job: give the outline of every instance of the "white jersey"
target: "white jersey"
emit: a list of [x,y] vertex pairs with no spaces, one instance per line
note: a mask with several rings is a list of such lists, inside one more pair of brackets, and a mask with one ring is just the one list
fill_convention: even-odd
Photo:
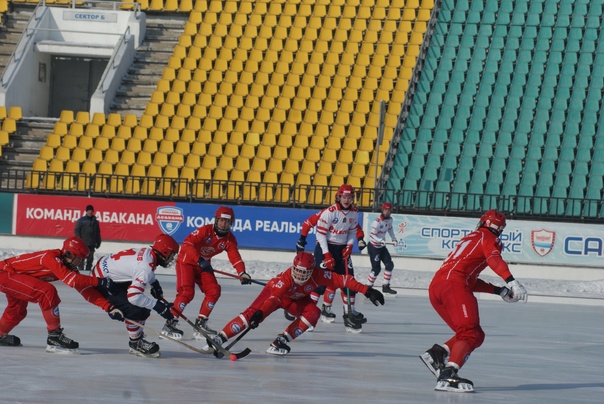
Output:
[[157,299],[151,297],[147,297],[144,293],[146,286],[156,281],[154,270],[157,264],[155,255],[151,253],[151,248],[146,247],[144,248],[134,248],[122,251],[102,257],[94,269],[96,276],[100,278],[108,278],[117,283],[132,282],[127,290],[127,297],[129,302],[136,306],[151,309],[156,305]]
[[316,238],[321,247],[324,254],[329,251],[328,244],[340,245],[344,245],[348,244],[352,245],[355,238],[358,222],[358,210],[355,206],[351,206],[348,210],[342,210],[339,204],[335,204],[322,211],[317,223],[316,234]]
[[372,245],[377,248],[383,247],[382,241],[385,242],[385,238],[386,234],[389,234],[392,240],[396,242],[396,240],[393,228],[393,221],[392,216],[386,219],[380,214],[372,223],[370,233],[370,238],[369,240]]

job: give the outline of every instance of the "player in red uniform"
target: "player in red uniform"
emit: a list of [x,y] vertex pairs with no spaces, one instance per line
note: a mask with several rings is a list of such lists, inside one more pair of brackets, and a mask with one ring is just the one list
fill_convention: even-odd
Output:
[[[456,334],[441,346],[436,344],[419,357],[438,379],[435,391],[474,392],[473,382],[459,377],[457,373],[475,349],[481,346],[486,336],[480,325],[478,305],[474,292],[498,294],[507,302],[527,301],[527,291],[512,275],[507,264],[501,257],[502,243],[499,237],[506,225],[505,215],[495,210],[489,210],[480,219],[476,230],[461,239],[436,273],[429,287],[429,296],[431,304],[440,316]],[[501,287],[485,282],[477,277],[488,266],[498,275],[508,284]]]
[[375,305],[384,304],[384,297],[381,292],[356,281],[352,275],[340,275],[334,272],[316,267],[313,255],[307,252],[300,252],[294,258],[293,265],[270,280],[250,306],[226,325],[218,335],[213,336],[213,341],[218,344],[222,344],[232,337],[250,327],[255,328],[274,311],[281,308],[297,317],[269,346],[267,353],[278,355],[285,355],[291,351],[287,343],[297,338],[310,328],[315,326],[321,314],[319,309],[310,297],[311,292],[317,287],[322,285],[333,288],[347,288],[362,293],[370,299]]
[[[246,272],[245,265],[238,250],[236,238],[230,231],[235,219],[234,210],[229,207],[221,206],[216,210],[214,224],[205,225],[197,229],[187,236],[183,242],[176,263],[176,287],[177,293],[172,311],[175,317],[182,313],[187,305],[193,300],[196,284],[205,295],[195,323],[197,327],[211,334],[217,333],[208,327],[208,319],[221,294],[221,288],[217,281],[211,263],[211,257],[226,251],[229,259],[241,279],[241,284],[251,284],[251,277]],[[182,338],[183,332],[176,327],[178,319],[166,320],[162,333],[178,339]],[[192,335],[196,339],[206,339],[202,334],[196,332]]]
[[55,249],[23,254],[0,261],[0,291],[6,294],[8,304],[0,320],[0,346],[18,346],[22,344],[17,336],[8,333],[26,317],[28,302],[38,303],[47,326],[48,334],[46,352],[77,352],[79,347],[78,343],[65,336],[61,323],[59,308],[60,299],[57,290],[50,282],[58,280],[75,289],[88,301],[100,307],[107,312],[112,319],[123,321],[124,315],[100,293],[97,287],[113,293],[113,285],[110,279],[99,279],[78,273],[89,253],[89,249],[81,238],[73,237],[64,241],[62,249]]

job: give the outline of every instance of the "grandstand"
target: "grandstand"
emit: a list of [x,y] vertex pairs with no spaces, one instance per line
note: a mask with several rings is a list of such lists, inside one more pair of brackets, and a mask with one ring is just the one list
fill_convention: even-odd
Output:
[[[603,135],[599,125],[604,74],[596,68],[603,55],[600,42],[603,0],[518,0],[510,3],[494,0],[193,0],[154,0],[113,4],[113,12],[179,17],[182,25],[151,87],[141,92],[145,100],[139,108],[116,102],[83,110],[63,109],[53,117],[36,158],[27,169],[0,168],[3,189],[88,195],[313,207],[332,203],[335,190],[342,182],[354,185],[360,209],[371,209],[385,200],[393,203],[397,212],[466,215],[495,207],[517,218],[602,220]],[[35,118],[6,102],[0,144],[6,151],[20,123]],[[0,0],[3,22],[11,20],[11,7],[73,7],[73,3],[55,0],[40,4]],[[91,3],[75,4],[85,10]]]

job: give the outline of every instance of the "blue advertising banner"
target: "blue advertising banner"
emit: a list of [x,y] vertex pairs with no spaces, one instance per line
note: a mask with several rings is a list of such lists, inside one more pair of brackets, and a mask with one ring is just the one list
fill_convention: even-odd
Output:
[[[503,256],[506,261],[516,263],[555,265],[594,266],[598,267],[604,265],[604,226],[600,225],[574,224],[570,223],[508,220],[506,228],[501,236],[504,247]],[[392,254],[426,258],[445,258],[463,236],[474,230],[478,222],[477,218],[463,218],[410,215],[392,215],[394,220],[393,227],[398,242],[397,246],[387,246]],[[371,224],[379,214],[375,213],[364,214],[364,229],[367,236],[369,235]]]

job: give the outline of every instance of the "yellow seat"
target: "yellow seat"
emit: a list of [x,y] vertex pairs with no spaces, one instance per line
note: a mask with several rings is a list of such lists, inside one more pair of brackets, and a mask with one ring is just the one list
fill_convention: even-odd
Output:
[[74,111],[68,110],[62,110],[60,113],[59,121],[64,123],[69,124],[73,123],[75,119]]
[[[108,139],[113,139],[116,135],[116,130],[114,126],[106,125],[104,126],[103,126],[99,135],[99,136],[104,137]],[[123,126],[119,126],[117,131],[123,133],[127,130],[129,134],[131,130],[131,128]],[[119,137],[126,137],[123,135]]]

